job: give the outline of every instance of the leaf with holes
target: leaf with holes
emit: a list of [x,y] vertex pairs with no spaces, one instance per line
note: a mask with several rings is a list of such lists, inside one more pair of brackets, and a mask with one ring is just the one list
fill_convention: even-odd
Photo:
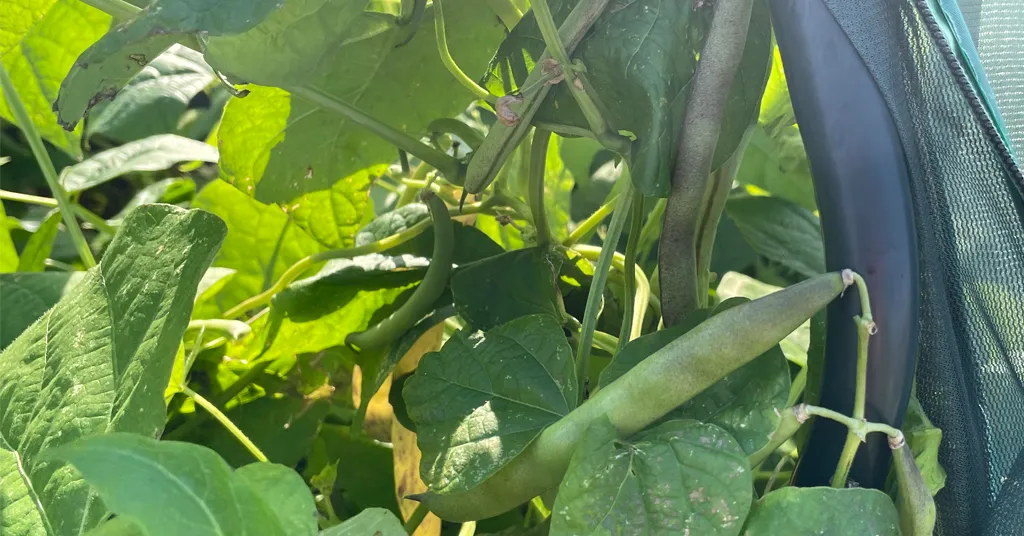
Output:
[[552,511],[551,536],[564,536],[602,532],[673,536],[683,534],[738,535],[752,499],[752,477],[745,453],[728,433],[714,425],[691,421],[674,420],[660,424],[623,441],[618,439],[615,429],[606,418],[591,426],[573,454],[567,473],[560,486]]
[[61,85],[54,107],[58,122],[69,131],[94,106],[102,100],[113,99],[122,88],[151,61],[178,41],[200,32],[207,36],[230,35],[240,33],[252,28],[281,5],[280,0],[215,0],[199,3],[188,0],[156,0],[135,16],[115,27],[84,51],[74,63]]

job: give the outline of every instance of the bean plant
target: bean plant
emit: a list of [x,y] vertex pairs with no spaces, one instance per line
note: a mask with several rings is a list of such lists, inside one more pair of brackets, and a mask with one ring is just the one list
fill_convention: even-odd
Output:
[[[931,534],[944,475],[935,458],[940,435],[913,400],[903,429],[865,420],[867,342],[876,329],[864,280],[852,270],[825,271],[811,178],[763,0],[133,0],[9,0],[1,11],[4,220],[0,240],[0,533],[13,536],[118,535],[545,535]],[[825,306],[842,296],[860,302],[859,316],[826,320],[855,323],[859,334],[857,399],[850,415],[822,407]],[[846,425],[845,447],[828,487],[795,487],[792,478],[811,424],[824,418]],[[891,479],[885,490],[861,488],[848,476],[859,446],[876,432],[887,436],[893,452]]]

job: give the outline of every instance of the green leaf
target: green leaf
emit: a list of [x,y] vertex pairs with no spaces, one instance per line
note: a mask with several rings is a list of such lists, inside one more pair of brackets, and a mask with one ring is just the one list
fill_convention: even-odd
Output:
[[593,425],[574,452],[568,471],[561,484],[552,511],[551,536],[562,536],[603,533],[619,533],[661,535],[699,534],[738,535],[751,503],[752,479],[746,455],[730,435],[716,426],[692,421],[669,421],[637,434],[625,441],[619,441],[610,422],[606,418]]
[[[694,73],[706,21],[688,2],[663,2],[659,0],[616,0],[606,10],[572,54],[585,64],[590,86],[612,127],[632,131],[636,136],[630,156],[632,176],[638,190],[646,196],[667,197],[680,124],[685,111],[687,86]],[[735,150],[745,130],[757,112],[769,67],[771,30],[767,6],[762,2],[756,2],[740,69],[731,88],[718,147],[714,158],[713,170],[722,165]],[[513,81],[504,79],[504,73],[511,73],[518,87],[525,81],[530,69],[544,50],[544,44],[532,13],[528,13],[512,31],[493,60],[484,84],[494,93],[502,95]],[[553,89],[536,116],[536,120],[590,129],[574,98],[563,85]],[[549,3],[556,23],[562,22],[577,2],[564,0]]]
[[395,513],[399,512],[394,483],[393,454],[391,447],[371,439],[365,434],[353,434],[349,428],[336,425],[324,424],[309,454],[306,469],[307,478],[318,473],[329,464],[336,463],[338,492],[346,501],[358,509],[385,508]]
[[98,523],[106,508],[92,500],[89,488],[70,467],[40,460],[41,450],[58,447],[83,437],[112,432],[129,432],[151,437],[158,434],[165,421],[164,391],[171,373],[173,359],[189,318],[195,289],[225,233],[224,225],[211,214],[164,205],[147,205],[136,210],[127,219],[98,266],[90,270],[75,287],[0,354],[0,463],[5,499],[0,505],[0,518],[18,519],[24,533],[75,534]]
[[367,535],[380,536],[407,536],[402,523],[391,511],[381,508],[368,508],[341,524],[321,532],[319,536],[363,536]]
[[202,3],[199,9],[190,0],[156,0],[134,16],[104,35],[80,55],[62,82],[54,107],[58,123],[70,130],[95,104],[104,99],[113,99],[117,92],[147,64],[175,43],[199,32],[206,36],[230,35],[243,32],[253,27],[281,5],[278,0],[215,0]]
[[735,179],[740,183],[755,186],[776,196],[792,202],[812,212],[817,208],[809,163],[798,128],[794,125],[781,128],[776,136],[769,136],[763,126],[755,126]]
[[783,534],[796,536],[825,534],[834,535],[857,535],[896,536],[900,535],[898,516],[895,506],[888,496],[880,491],[861,488],[836,489],[823,487],[811,488],[786,487],[769,493],[755,503],[744,528],[746,536],[774,535]]
[[764,126],[769,134],[774,135],[781,129],[797,124],[785,75],[781,56],[778,46],[773,44],[772,49],[772,64],[771,69],[761,102],[758,123]]
[[20,334],[47,311],[84,278],[86,272],[43,272],[39,273],[24,273],[0,274],[0,308],[3,312],[0,316],[0,349],[6,348]]
[[10,234],[6,214],[2,202],[0,202],[0,273],[9,273],[17,271],[20,262],[18,254]]
[[[0,34],[0,57],[12,80],[14,86],[42,137],[74,158],[81,158],[81,128],[69,132],[59,126],[52,105],[62,79],[66,76],[78,56],[107,31],[111,20],[110,16],[77,0],[6,0],[2,17],[4,30]],[[15,121],[6,101],[4,95],[0,94],[0,116],[9,121]]]
[[217,306],[216,299],[218,295],[232,279],[237,272],[229,268],[210,267],[204,275],[199,284],[192,315],[193,319],[205,319],[218,317],[222,309]]
[[[757,299],[783,289],[763,282],[743,274],[734,272],[727,272],[721,279],[716,291],[719,298],[724,301],[730,298],[741,297],[751,300]],[[810,343],[811,321],[808,320],[780,342],[780,346],[787,359],[803,367],[807,365],[808,348]]]
[[125,174],[141,171],[158,171],[167,169],[179,163],[196,161],[209,162],[218,162],[218,153],[216,148],[205,143],[172,134],[162,134],[139,140],[99,153],[84,161],[68,168],[62,173],[61,184],[70,193],[86,190]]
[[212,66],[238,82],[250,83],[287,88],[305,84],[319,72],[330,68],[337,57],[335,53],[349,41],[366,38],[366,34],[388,30],[387,18],[374,14],[363,14],[369,0],[291,0],[250,30],[236,35],[210,38],[204,56]]
[[785,200],[773,197],[741,196],[728,199],[724,210],[734,222],[749,245],[760,255],[789,268],[804,277],[811,277],[825,272],[824,254],[819,221],[810,211]]
[[[396,148],[349,120],[293,97],[283,89],[253,86],[245,99],[233,99],[227,106],[219,135],[223,172],[236,187],[264,202],[289,202],[302,194],[322,189],[371,166],[390,163],[396,159]],[[329,67],[318,71],[309,84],[362,111],[381,122],[418,138],[426,133],[427,125],[436,118],[459,115],[474,98],[442,65],[432,31],[419,31],[410,43],[397,49],[395,45],[406,35],[407,29],[392,26],[390,30],[337,47],[333,61],[325,59]],[[446,26],[460,29],[448,33],[448,45],[457,64],[466,72],[481,72],[504,34],[504,27],[485,2],[474,0],[448,0]],[[432,8],[427,8],[422,28],[432,27]]]
[[[272,462],[293,467],[306,455],[316,436],[328,408],[326,403],[315,403],[307,407],[302,399],[294,397],[283,397],[266,396],[228,409],[225,414]],[[229,432],[218,422],[208,421],[183,439],[214,449],[230,465],[237,467],[253,462],[253,455]]]
[[325,247],[339,249],[353,246],[357,230],[369,222],[372,216],[372,207],[369,195],[369,188],[373,175],[379,175],[381,170],[363,170],[337,182],[328,189],[305,194],[287,206],[287,210],[296,224]]
[[421,280],[429,261],[409,256],[391,257],[373,254],[352,259],[338,259],[329,261],[317,275],[294,283],[274,297],[270,314],[261,338],[251,344],[243,355],[247,358],[254,358],[260,355],[267,359],[286,354],[315,352],[338,345],[343,345],[347,334],[364,330],[389,315],[399,304],[400,299],[408,299],[406,293]]
[[[81,473],[111,511],[134,522],[151,536],[176,535],[186,526],[189,534],[198,536],[253,533],[269,535],[316,534],[313,501],[299,475],[287,468],[234,471],[213,450],[187,443],[157,440],[130,434],[113,433],[86,437],[47,454],[48,459],[65,459]],[[298,522],[294,519],[303,514],[309,517],[304,531],[286,532],[284,527],[293,528]],[[294,498],[282,503],[282,492],[292,492],[301,487],[306,500]],[[267,490],[267,476],[286,481],[277,481]]]
[[457,331],[438,352],[424,356],[414,376],[407,380],[403,393],[410,417],[417,424],[418,444],[422,453],[421,476],[433,492],[449,493],[471,489],[493,474],[523,451],[544,428],[569,413],[577,404],[576,382],[572,353],[558,320],[548,314],[522,317],[485,332],[466,330]]
[[312,535],[317,534],[316,509],[310,490],[300,476],[292,469],[283,465],[271,463],[253,463],[235,470],[234,476],[248,481],[249,486],[257,492],[275,514],[285,534],[289,536]]
[[355,246],[361,246],[376,242],[398,233],[404,231],[429,217],[427,206],[421,203],[411,203],[378,216],[358,231],[355,241]]
[[139,206],[146,204],[161,202],[172,203],[178,202],[195,192],[195,184],[191,179],[177,178],[170,178],[158,181],[139,190],[135,194],[122,210],[108,221],[111,225],[118,226],[126,215]]
[[528,248],[505,253],[466,265],[452,275],[451,286],[457,313],[474,328],[485,331],[520,317],[533,314],[545,314],[559,320],[555,279],[564,259],[563,255],[554,251],[540,248]]
[[[779,412],[786,407],[790,384],[790,374],[787,362],[780,348],[776,346],[733,372],[665,416],[663,420],[692,419],[717,425],[730,433],[738,442],[747,454],[752,454],[767,444],[779,421]],[[616,356],[600,377],[600,386],[606,386],[645,358],[696,326],[710,315],[707,310],[699,310],[685,319],[680,325],[641,337],[627,344]],[[714,315],[747,301],[747,298],[733,298],[719,304],[710,314]]]
[[302,258],[323,250],[322,246],[306,232],[290,223],[290,218],[277,206],[263,204],[239,192],[223,181],[215,180],[202,189],[192,205],[207,210],[222,218],[229,228],[228,236],[215,261],[216,266],[236,270],[235,274],[216,297],[216,304],[222,311],[244,300],[261,292],[272,284],[291,266]]
[[174,44],[147,65],[119,91],[113,101],[99,103],[90,114],[90,120],[86,126],[88,137],[98,134],[122,142],[128,142],[159,134],[178,132],[179,124],[192,99],[202,92],[213,81],[215,76],[211,68],[204,62],[201,54],[182,45]]
[[17,272],[42,272],[45,268],[45,261],[51,253],[61,221],[60,211],[54,208],[36,231],[29,237],[18,261]]
[[148,536],[138,526],[123,518],[118,517],[106,521],[86,534],[86,536]]

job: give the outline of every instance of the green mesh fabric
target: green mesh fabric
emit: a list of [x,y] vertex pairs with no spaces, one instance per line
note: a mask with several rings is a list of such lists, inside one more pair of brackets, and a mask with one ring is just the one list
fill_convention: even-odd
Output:
[[1018,0],[958,0],[959,9],[962,13],[965,29],[969,34],[990,85],[994,100],[997,104],[1007,132],[1018,157],[1024,153],[1024,5]]
[[[936,498],[939,512],[938,535],[1024,534],[1024,341],[1024,181],[1001,132],[998,105],[985,101],[985,77],[978,78],[948,35],[949,16],[960,17],[955,10],[936,14],[927,0],[824,0],[862,57],[879,86],[894,117],[908,158],[920,250],[921,290],[920,343],[916,384],[918,398],[930,419],[944,431],[940,460],[948,474],[946,486]],[[994,93],[999,96],[999,85],[992,82]]]

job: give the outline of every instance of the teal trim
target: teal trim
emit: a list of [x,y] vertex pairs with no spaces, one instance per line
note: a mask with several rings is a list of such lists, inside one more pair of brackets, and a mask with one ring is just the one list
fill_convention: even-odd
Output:
[[994,125],[1007,148],[1016,160],[1014,146],[998,108],[993,91],[986,76],[978,52],[958,4],[956,0],[928,0],[933,12],[939,15],[936,19],[948,41],[955,46],[961,63],[970,75],[972,86],[985,106]]

